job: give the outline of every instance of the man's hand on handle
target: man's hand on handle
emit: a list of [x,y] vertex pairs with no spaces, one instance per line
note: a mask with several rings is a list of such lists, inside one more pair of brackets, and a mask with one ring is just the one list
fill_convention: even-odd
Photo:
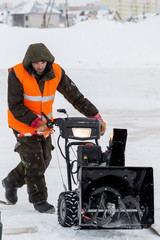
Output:
[[37,133],[46,133],[44,132],[48,131],[47,123],[43,120],[41,118],[37,117],[31,124],[31,127],[35,128],[35,129]]
[[103,120],[100,114],[98,112],[97,114],[92,117],[94,118],[98,118],[101,122],[101,135],[102,137],[105,133],[106,129],[106,124]]

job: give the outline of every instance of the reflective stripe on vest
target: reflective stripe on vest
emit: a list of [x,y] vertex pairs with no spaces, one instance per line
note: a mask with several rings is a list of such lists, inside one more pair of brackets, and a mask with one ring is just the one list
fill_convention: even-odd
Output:
[[[45,81],[43,93],[43,96],[42,96],[37,82],[35,78],[29,75],[29,74],[24,68],[22,63],[19,64],[13,67],[17,77],[23,86],[24,96],[24,105],[28,108],[39,117],[43,119],[44,119],[44,117],[42,118],[41,112],[44,112],[49,118],[49,119],[53,120],[52,111],[52,106],[54,101],[55,95],[56,90],[61,78],[61,69],[59,65],[54,63],[53,64],[52,66],[55,74],[55,78],[47,81]],[[35,129],[30,127],[14,118],[14,117],[10,111],[8,109],[8,123],[10,127],[21,133],[31,133],[35,132]],[[48,133],[44,134],[47,135]]]
[[44,97],[40,96],[29,96],[25,94],[24,93],[24,98],[31,101],[37,101],[46,102],[52,100],[54,100],[55,94],[53,95]]

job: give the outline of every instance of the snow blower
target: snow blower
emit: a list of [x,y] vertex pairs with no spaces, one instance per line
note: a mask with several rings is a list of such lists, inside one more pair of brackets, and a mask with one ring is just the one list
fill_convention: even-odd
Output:
[[[98,143],[100,136],[100,130],[101,124],[98,119],[81,117],[68,117],[68,114],[67,117],[54,120],[54,124],[59,127],[60,133],[58,140],[58,145],[62,154],[65,159],[67,168],[68,189],[61,193],[60,194],[58,200],[58,221],[61,226],[66,227],[76,226],[81,229],[137,229],[150,228],[154,221],[154,208],[153,169],[150,167],[139,167],[125,166],[125,150],[127,138],[127,129],[114,129],[108,145],[107,149],[104,153]],[[65,153],[62,152],[59,140],[61,136],[65,141]],[[77,152],[75,160],[72,160],[70,150],[73,146]],[[66,113],[65,109],[60,109],[56,111]],[[74,190],[73,187],[77,180],[77,184]],[[51,125],[51,121],[47,123]]]

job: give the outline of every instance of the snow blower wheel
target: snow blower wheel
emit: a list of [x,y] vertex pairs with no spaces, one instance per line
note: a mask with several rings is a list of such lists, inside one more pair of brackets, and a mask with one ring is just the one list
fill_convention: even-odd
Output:
[[67,191],[69,192],[63,192],[59,195],[58,202],[58,220],[59,224],[63,226],[64,227],[72,227],[72,226],[77,224],[77,195],[76,193],[72,191]]

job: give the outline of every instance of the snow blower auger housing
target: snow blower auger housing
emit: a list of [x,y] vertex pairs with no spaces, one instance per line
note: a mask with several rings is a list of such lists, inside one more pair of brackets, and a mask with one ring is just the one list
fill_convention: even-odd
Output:
[[[113,129],[113,133],[109,141],[109,145],[106,152],[102,152],[101,147],[98,143],[98,139],[100,138],[100,128],[101,124],[98,119],[90,118],[68,117],[54,120],[54,124],[60,128],[60,136],[65,139],[65,157],[67,168],[68,186],[68,190],[61,193],[58,200],[58,222],[64,227],[76,226],[82,229],[138,229],[149,228],[154,222],[154,208],[153,185],[153,169],[150,167],[125,167],[125,149],[127,137],[127,129]],[[76,147],[77,155],[75,161],[71,160],[70,147]],[[75,176],[77,181],[77,188],[73,190],[72,186],[75,181]],[[73,172],[73,166],[76,162],[76,171]],[[63,109],[58,111],[66,113],[67,112]]]

